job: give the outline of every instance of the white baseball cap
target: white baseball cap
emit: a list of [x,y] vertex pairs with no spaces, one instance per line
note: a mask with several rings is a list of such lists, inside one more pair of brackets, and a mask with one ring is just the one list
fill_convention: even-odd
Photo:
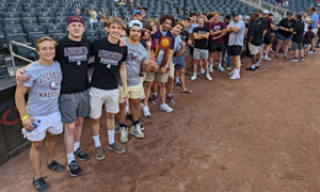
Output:
[[142,22],[141,22],[138,20],[132,20],[131,22],[130,20],[129,27],[129,28],[134,27],[142,30],[143,29],[143,25]]
[[241,15],[239,15],[239,19],[242,19],[244,17]]
[[249,16],[246,16],[245,19],[248,20],[252,17]]
[[269,10],[265,10],[264,9],[263,14],[269,14],[270,13]]

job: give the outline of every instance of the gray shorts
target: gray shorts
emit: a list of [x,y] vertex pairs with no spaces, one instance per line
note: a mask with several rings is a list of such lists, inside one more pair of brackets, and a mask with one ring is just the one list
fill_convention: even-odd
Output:
[[200,49],[194,48],[193,57],[194,60],[200,60],[200,55],[203,60],[207,60],[208,58],[208,50],[206,49]]
[[291,48],[291,50],[299,50],[303,49],[303,43],[299,43],[295,42],[292,41]]
[[62,117],[62,122],[65,123],[72,123],[76,121],[76,117],[87,117],[89,113],[89,95],[87,90],[79,93],[65,94],[61,94],[60,97],[59,101],[60,109]]

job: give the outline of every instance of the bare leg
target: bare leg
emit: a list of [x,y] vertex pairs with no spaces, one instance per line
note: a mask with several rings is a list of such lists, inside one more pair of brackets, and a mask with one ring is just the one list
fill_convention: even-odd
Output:
[[47,163],[50,164],[51,164],[54,159],[55,148],[56,144],[56,138],[57,136],[48,132],[46,134],[46,142],[45,147],[47,155],[47,160],[48,158]]
[[180,76],[179,76],[181,84],[181,89],[182,91],[186,91],[187,90],[185,80],[184,70],[182,69],[178,69],[180,70],[176,70],[178,71]]
[[133,120],[134,121],[138,121],[140,117],[141,105],[141,99],[129,99],[129,103],[132,116]]
[[284,43],[284,55],[287,56],[288,52],[289,43],[290,41],[289,40],[285,40]]
[[[209,75],[209,69],[207,64],[204,65],[204,67],[207,75],[208,73]],[[204,63],[207,63],[209,61],[206,59],[205,58]]]
[[116,114],[106,112],[106,123],[107,129],[111,131],[114,130],[115,124],[115,116]]
[[100,118],[95,119],[91,118],[91,124],[93,135],[94,136],[98,136],[99,134],[100,124],[99,126]]
[[166,84],[167,89],[167,93],[170,94],[172,94],[173,89],[174,85],[174,77],[168,77],[168,80]]
[[74,142],[80,142],[80,139],[82,131],[82,127],[84,118],[82,117],[77,117],[76,120],[76,128],[74,134]]
[[164,104],[165,103],[166,95],[166,84],[164,83],[159,83],[160,89],[160,94],[161,104]]
[[[117,117],[119,124],[124,124],[126,119],[126,112],[125,108],[126,106],[126,102],[121,103],[119,105],[119,110],[120,108],[118,115],[117,113]],[[131,106],[130,108],[129,106],[131,113],[132,114]]]
[[64,137],[65,147],[66,145],[66,150],[67,154],[73,153],[74,141],[74,135],[76,127],[76,122],[72,122],[74,123],[65,123],[64,127],[65,127]]
[[30,152],[29,157],[31,164],[35,180],[41,177],[41,150],[44,140],[36,142],[32,142],[32,144]]
[[198,60],[193,60],[193,67],[194,73],[195,75],[197,70],[198,64]]
[[278,40],[278,45],[277,43],[275,55],[278,56],[279,56],[279,53],[281,46],[282,48],[283,42],[284,41]]
[[146,82],[145,85],[144,89],[145,93],[144,106],[148,106],[148,100],[150,95],[151,89],[151,85],[152,87],[153,82]]
[[153,89],[152,87],[153,93],[158,93],[158,82],[155,80],[153,83]]

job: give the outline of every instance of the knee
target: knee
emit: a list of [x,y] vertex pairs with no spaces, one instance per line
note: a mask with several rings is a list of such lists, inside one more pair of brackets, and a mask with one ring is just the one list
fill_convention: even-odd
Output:
[[76,126],[82,126],[84,119],[83,117],[77,117],[76,122]]
[[74,124],[65,125],[65,129],[66,133],[71,134],[73,134],[75,131],[76,127],[75,124],[77,123],[72,123]]
[[160,88],[165,88],[165,83],[159,83]]
[[150,89],[152,87],[153,83],[154,82],[146,82],[145,87],[146,85],[146,88]]
[[92,119],[91,117],[91,123],[92,125],[96,125],[99,124],[99,118],[97,119]]
[[42,149],[43,143],[43,139],[42,141],[34,142],[32,142],[32,148],[38,151]]
[[179,69],[179,70],[178,73],[179,71],[180,76],[184,75],[184,69]]
[[107,113],[106,115],[107,119],[115,119],[115,114],[111,113]]
[[46,136],[46,141],[53,142],[55,142],[57,137],[56,135],[49,133],[47,133]]
[[172,83],[174,80],[174,76],[172,77],[168,77],[168,82]]

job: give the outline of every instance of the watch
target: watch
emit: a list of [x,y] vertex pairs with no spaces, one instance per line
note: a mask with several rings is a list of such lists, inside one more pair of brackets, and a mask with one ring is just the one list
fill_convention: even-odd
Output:
[[163,66],[167,69],[169,69],[169,66],[165,66],[167,65]]

